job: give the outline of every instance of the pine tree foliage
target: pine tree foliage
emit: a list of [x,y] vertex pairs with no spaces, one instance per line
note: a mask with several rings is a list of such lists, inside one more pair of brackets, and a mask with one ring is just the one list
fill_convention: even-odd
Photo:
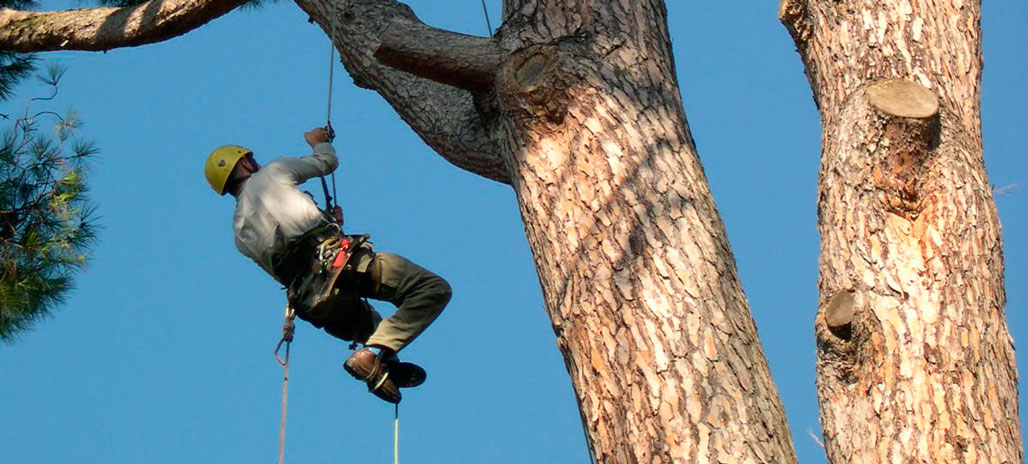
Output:
[[34,323],[47,315],[66,298],[73,285],[73,277],[87,262],[90,246],[95,239],[94,208],[87,196],[86,170],[88,162],[97,152],[96,146],[73,137],[74,132],[81,127],[81,119],[74,112],[64,115],[34,108],[56,97],[62,72],[60,68],[52,67],[39,79],[52,90],[50,96],[33,98],[26,106],[25,113],[8,128],[0,141],[0,340],[11,342],[17,334],[31,328]]
[[0,101],[5,101],[9,99],[13,96],[13,90],[17,83],[32,73],[35,68],[35,61],[32,55],[0,52]]

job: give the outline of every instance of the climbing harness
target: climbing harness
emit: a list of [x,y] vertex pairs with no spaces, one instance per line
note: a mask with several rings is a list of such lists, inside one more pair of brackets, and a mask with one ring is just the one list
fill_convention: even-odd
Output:
[[[285,308],[285,320],[282,330],[282,336],[276,347],[274,354],[276,359],[283,367],[283,381],[282,408],[280,430],[280,446],[278,460],[278,464],[283,464],[284,458],[284,448],[286,425],[289,368],[290,346],[293,339],[295,328],[294,320],[295,316],[295,311],[287,304]],[[284,357],[279,356],[284,344]]]

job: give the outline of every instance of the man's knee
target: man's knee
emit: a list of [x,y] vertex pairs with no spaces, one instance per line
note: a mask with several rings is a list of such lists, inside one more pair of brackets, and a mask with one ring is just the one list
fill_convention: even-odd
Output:
[[433,274],[429,285],[430,291],[434,294],[444,307],[450,300],[452,296],[452,289],[449,283],[443,278],[437,275]]
[[426,291],[449,301],[452,291],[447,281],[441,277],[402,256],[385,252],[378,252],[375,258],[375,262],[372,267],[372,278],[377,281],[378,285],[390,293],[406,294],[412,292]]

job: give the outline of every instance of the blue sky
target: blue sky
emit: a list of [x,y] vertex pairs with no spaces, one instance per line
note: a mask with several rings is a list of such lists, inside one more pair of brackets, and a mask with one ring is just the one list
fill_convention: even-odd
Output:
[[[301,132],[324,123],[329,40],[290,2],[281,2],[257,11],[235,12],[172,42],[105,53],[50,53],[43,58],[69,67],[56,109],[76,108],[87,121],[81,134],[103,149],[91,173],[102,226],[92,262],[66,305],[13,345],[0,347],[0,449],[6,463],[172,463],[273,462],[277,455],[282,371],[271,355],[279,336],[284,297],[278,286],[232,247],[231,200],[213,196],[202,176],[202,162],[212,147],[228,143],[247,145],[263,160],[309,152]],[[407,393],[401,409],[401,461],[408,463],[463,463],[588,462],[574,397],[546,314],[512,190],[458,170],[431,152],[375,93],[359,88],[337,67],[333,117],[341,163],[336,181],[350,232],[370,232],[379,249],[403,254],[449,279],[455,296],[441,318],[404,353],[430,371],[425,386]],[[824,463],[824,454],[809,433],[820,434],[813,376],[818,241],[815,211],[820,129],[811,94],[791,39],[776,18],[777,2],[670,2],[669,19],[688,120],[738,262],[739,271],[787,412],[801,463]],[[984,3],[983,131],[989,180],[996,186],[1020,185],[995,199],[1004,228],[1008,322],[1018,347],[1028,335],[1026,279],[1028,275],[1028,97],[1028,4],[1019,0],[993,0]],[[392,410],[341,371],[346,345],[301,322],[293,352],[286,462],[389,462],[392,455]],[[480,35],[486,31],[478,0],[410,2],[418,16],[432,25]],[[488,1],[493,24],[499,19],[499,1]],[[20,106],[17,99],[0,110],[8,113]]]

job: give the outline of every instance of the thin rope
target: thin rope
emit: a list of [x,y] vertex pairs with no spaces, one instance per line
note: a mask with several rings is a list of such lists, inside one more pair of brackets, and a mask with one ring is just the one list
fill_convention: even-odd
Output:
[[394,405],[394,464],[398,464],[399,461],[398,456],[399,429],[398,408],[398,403]]
[[[329,143],[334,139],[334,131],[331,124],[332,110],[332,100],[334,77],[335,48],[334,44],[336,36],[336,23],[338,12],[338,7],[337,0],[332,0],[331,26],[330,49],[327,101],[327,109],[326,126],[329,132]],[[334,170],[331,174],[332,184],[332,191],[333,197],[336,197],[336,204],[338,204],[338,200],[336,188],[335,173]],[[326,200],[327,204],[330,201]],[[331,205],[326,206],[331,208]]]
[[[285,320],[282,330],[282,337],[278,343],[275,350],[275,358],[283,367],[283,380],[282,409],[280,427],[280,446],[278,458],[278,464],[283,464],[284,460],[284,449],[286,426],[288,387],[289,369],[290,347],[293,337],[295,326],[293,321],[295,317],[295,312],[287,305],[285,309]],[[279,356],[279,353],[284,344],[284,358]]]
[[285,361],[283,364],[284,369],[282,401],[282,410],[280,428],[280,446],[278,458],[278,464],[283,464],[284,460],[284,451],[286,424],[288,389],[288,379],[289,373],[288,364],[290,348],[287,343],[285,350]]
[[488,30],[488,36],[492,37],[493,33],[493,30],[489,19],[488,10],[487,11],[485,0],[481,1],[486,22]]
[[333,9],[331,19],[330,57],[329,62],[328,92],[327,105],[327,115],[326,119],[330,124],[332,113],[332,91],[333,93],[335,51],[334,44],[335,39],[336,5],[333,0]]

